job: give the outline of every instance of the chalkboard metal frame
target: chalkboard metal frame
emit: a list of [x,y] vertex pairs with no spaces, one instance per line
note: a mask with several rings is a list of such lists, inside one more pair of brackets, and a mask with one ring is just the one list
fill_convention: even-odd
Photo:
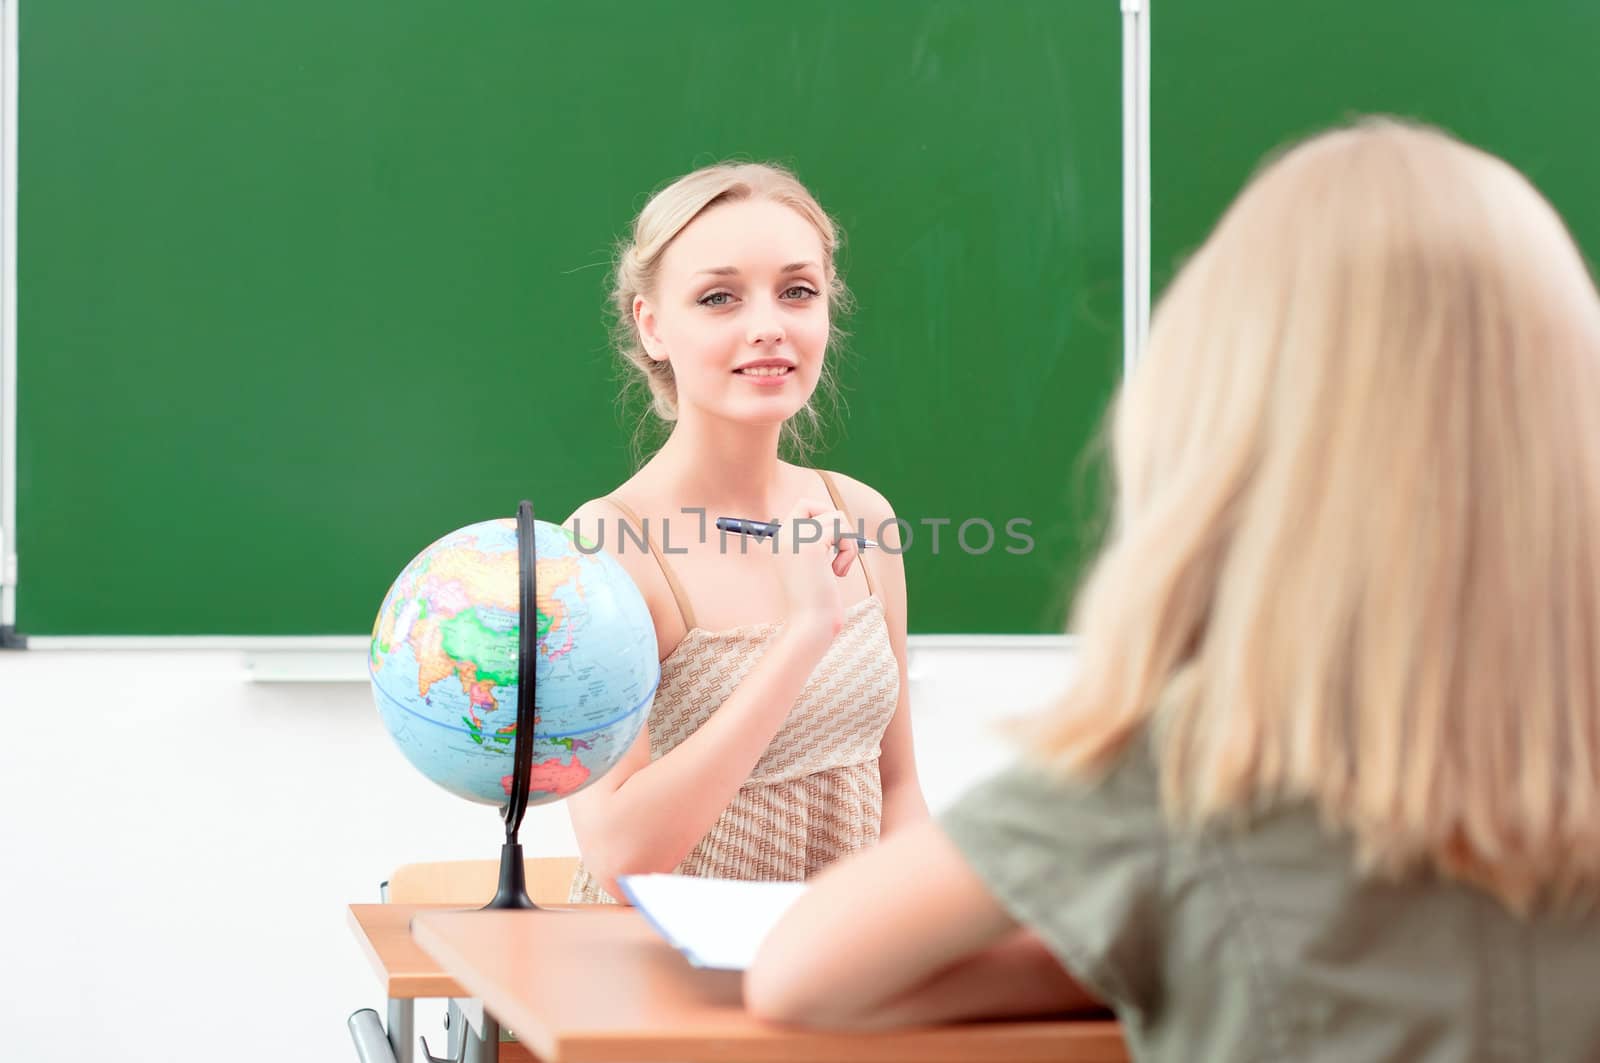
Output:
[[25,647],[25,639],[15,631],[18,566],[15,545],[17,474],[16,256],[17,176],[18,0],[0,0],[0,649]]
[[1148,340],[1150,317],[1150,226],[1151,219],[1150,172],[1150,25],[1152,0],[1120,0],[1123,17],[1123,189],[1124,223],[1123,270],[1124,376],[1130,373],[1142,356]]

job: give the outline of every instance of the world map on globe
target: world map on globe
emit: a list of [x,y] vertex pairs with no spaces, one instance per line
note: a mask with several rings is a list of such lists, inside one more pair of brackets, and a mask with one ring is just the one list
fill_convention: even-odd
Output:
[[[374,694],[383,723],[407,759],[427,777],[462,798],[502,806],[510,796],[516,727],[520,617],[516,520],[507,518],[480,522],[450,533],[423,550],[400,574],[385,597],[374,626],[368,661]],[[602,776],[635,741],[648,714],[660,676],[654,628],[642,595],[617,560],[602,552],[580,550],[567,529],[536,520],[537,714],[529,802],[535,804],[566,798]]]

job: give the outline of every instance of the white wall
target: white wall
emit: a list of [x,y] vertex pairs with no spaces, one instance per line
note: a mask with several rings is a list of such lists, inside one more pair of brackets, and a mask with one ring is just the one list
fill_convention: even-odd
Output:
[[[377,901],[377,883],[396,865],[413,860],[496,857],[502,832],[496,810],[456,800],[409,768],[381,727],[365,682],[252,683],[239,652],[30,650],[0,654],[0,969],[0,1057],[38,1062],[94,1057],[129,1061],[355,1059],[344,1021],[353,1009],[384,1006],[379,985],[346,924],[346,903]],[[931,638],[912,650],[914,720],[924,789],[936,809],[1005,760],[1008,751],[987,729],[996,719],[1031,708],[1060,683],[1068,657],[1059,640],[1000,641],[976,651]],[[528,856],[576,852],[565,810],[558,805],[531,809],[521,835]],[[440,1040],[419,1018],[419,1029],[439,1051]]]

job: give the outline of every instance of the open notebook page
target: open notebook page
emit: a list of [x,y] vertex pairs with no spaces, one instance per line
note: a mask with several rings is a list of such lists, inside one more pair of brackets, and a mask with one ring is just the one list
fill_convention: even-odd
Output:
[[749,967],[763,938],[807,886],[802,882],[754,882],[665,874],[624,875],[618,882],[631,903],[638,908],[654,928],[696,967],[743,971]]

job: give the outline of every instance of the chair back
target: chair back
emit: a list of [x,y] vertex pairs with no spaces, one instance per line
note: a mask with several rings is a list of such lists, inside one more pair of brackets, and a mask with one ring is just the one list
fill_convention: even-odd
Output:
[[[495,896],[499,879],[499,860],[459,860],[405,864],[396,869],[385,884],[384,900],[389,903],[445,904],[467,907],[484,905]],[[527,892],[534,903],[542,905],[565,904],[579,862],[577,857],[544,857],[524,859]]]

